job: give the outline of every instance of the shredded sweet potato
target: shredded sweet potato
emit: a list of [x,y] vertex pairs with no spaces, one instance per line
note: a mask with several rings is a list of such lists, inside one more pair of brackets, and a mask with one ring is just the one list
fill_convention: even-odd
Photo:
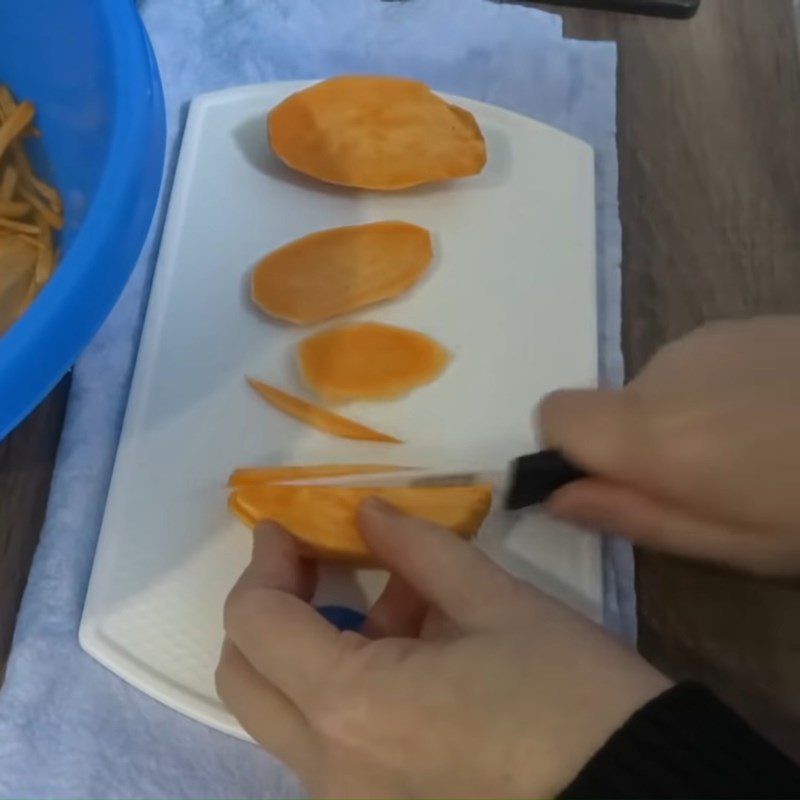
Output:
[[291,168],[323,181],[347,186],[378,190],[397,190],[421,184],[464,177],[480,173],[486,162],[485,142],[474,117],[464,109],[446,103],[421,82],[389,76],[341,76],[324,81],[292,95],[270,111],[267,124],[269,140],[274,153]]
[[266,402],[278,410],[314,428],[341,438],[399,444],[400,440],[355,422],[262,382],[249,378],[248,383]]
[[61,229],[63,225],[61,200],[57,192],[34,175],[21,142],[25,137],[40,136],[33,124],[35,108],[30,102],[15,103],[8,89],[0,84],[0,335],[12,325],[24,312],[50,277],[56,264],[56,256],[52,240],[52,231]]
[[357,522],[357,511],[360,504],[369,497],[378,497],[408,514],[440,524],[467,539],[476,534],[491,506],[492,488],[487,485],[436,487],[353,487],[253,485],[236,489],[229,497],[229,507],[246,524],[252,526],[258,521],[271,520],[283,526],[305,545],[309,555],[323,559],[364,563],[370,560],[371,555],[359,533]]
[[329,329],[306,338],[298,345],[298,363],[302,377],[311,388],[327,401],[366,400],[391,399],[402,395],[416,387],[430,382],[440,375],[450,360],[450,353],[433,339],[417,331],[376,323],[354,323]]
[[411,468],[394,465],[369,464],[324,464],[320,465],[292,465],[245,468],[239,468],[233,471],[228,480],[228,486],[234,488],[248,485],[278,483],[306,479],[329,478],[357,475],[384,474],[406,470]]
[[316,232],[287,244],[269,254],[258,263],[252,273],[251,295],[255,304],[268,315],[299,324],[314,324],[396,296],[406,291],[423,276],[433,257],[431,237],[427,229],[405,222],[385,221],[363,225],[342,227]]
[[6,330],[17,319],[26,305],[33,279],[37,254],[36,249],[26,242],[16,237],[2,237],[0,241],[0,331]]

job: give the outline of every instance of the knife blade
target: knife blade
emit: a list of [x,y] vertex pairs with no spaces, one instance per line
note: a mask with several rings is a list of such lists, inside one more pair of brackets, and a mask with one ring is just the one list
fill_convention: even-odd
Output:
[[417,468],[397,472],[283,482],[289,484],[365,487],[427,487],[484,484],[491,484],[497,497],[502,498],[503,507],[509,510],[516,510],[540,504],[545,501],[561,487],[587,476],[586,472],[574,465],[559,452],[554,450],[545,450],[512,459],[507,469],[448,470]]

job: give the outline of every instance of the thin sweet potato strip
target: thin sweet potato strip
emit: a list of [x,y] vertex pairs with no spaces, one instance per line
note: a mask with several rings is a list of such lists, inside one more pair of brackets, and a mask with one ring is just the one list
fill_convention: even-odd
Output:
[[292,465],[240,468],[233,471],[228,480],[228,486],[233,488],[250,485],[277,483],[306,479],[344,477],[354,475],[385,474],[413,468],[394,465],[372,464],[321,464],[319,465]]
[[42,199],[35,191],[27,187],[20,187],[20,195],[31,204],[50,227],[56,230],[61,230],[63,227],[63,221],[59,213],[56,213],[47,202]]
[[28,102],[23,102],[16,106],[12,113],[8,115],[2,124],[0,124],[0,157],[2,157],[14,140],[22,133],[32,120],[35,112],[33,105]]
[[31,211],[31,205],[24,201],[0,200],[0,217],[8,219],[16,219],[28,215]]
[[12,165],[7,165],[3,173],[2,180],[0,180],[0,201],[5,202],[10,202],[17,184],[19,174],[17,168]]
[[52,239],[52,231],[63,227],[61,200],[56,190],[37,178],[32,169],[22,143],[25,137],[39,137],[39,132],[33,123],[36,108],[29,102],[16,103],[7,87],[0,85],[0,272],[0,335],[18,319],[36,297],[42,286],[49,280],[55,267],[57,258]]
[[278,410],[306,424],[319,430],[341,438],[399,444],[401,441],[389,435],[382,433],[308,402],[265,383],[247,377],[249,384],[266,402]]
[[0,228],[4,228],[8,230],[38,236],[40,231],[39,226],[35,224],[22,222],[15,220],[3,218],[0,218]]

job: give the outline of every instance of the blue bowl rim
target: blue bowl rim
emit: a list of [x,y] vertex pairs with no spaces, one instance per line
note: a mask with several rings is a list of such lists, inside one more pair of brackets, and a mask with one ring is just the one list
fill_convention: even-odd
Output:
[[[38,404],[69,369],[101,325],[120,294],[134,266],[151,223],[161,183],[165,144],[165,109],[160,78],[149,40],[133,2],[97,0],[106,28],[115,79],[114,117],[110,144],[103,172],[81,227],[50,281],[20,320],[0,338],[0,372],[4,385],[0,395],[0,440]],[[136,195],[149,207],[125,263],[109,269],[98,282],[97,262],[113,253],[119,223]],[[142,163],[152,156],[154,130],[159,140],[158,169],[150,185],[142,185]],[[90,288],[93,292],[92,302],[81,302],[81,293]],[[18,384],[11,383],[22,375]]]

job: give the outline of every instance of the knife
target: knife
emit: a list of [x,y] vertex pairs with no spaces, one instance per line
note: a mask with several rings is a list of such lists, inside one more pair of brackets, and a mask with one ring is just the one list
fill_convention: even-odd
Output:
[[555,450],[545,450],[512,459],[506,471],[500,470],[445,471],[430,469],[412,469],[388,473],[305,480],[285,481],[289,484],[357,486],[408,487],[426,487],[482,484],[491,484],[502,500],[504,508],[508,510],[517,510],[543,503],[556,491],[567,484],[586,477],[588,473],[573,464],[561,453]]

